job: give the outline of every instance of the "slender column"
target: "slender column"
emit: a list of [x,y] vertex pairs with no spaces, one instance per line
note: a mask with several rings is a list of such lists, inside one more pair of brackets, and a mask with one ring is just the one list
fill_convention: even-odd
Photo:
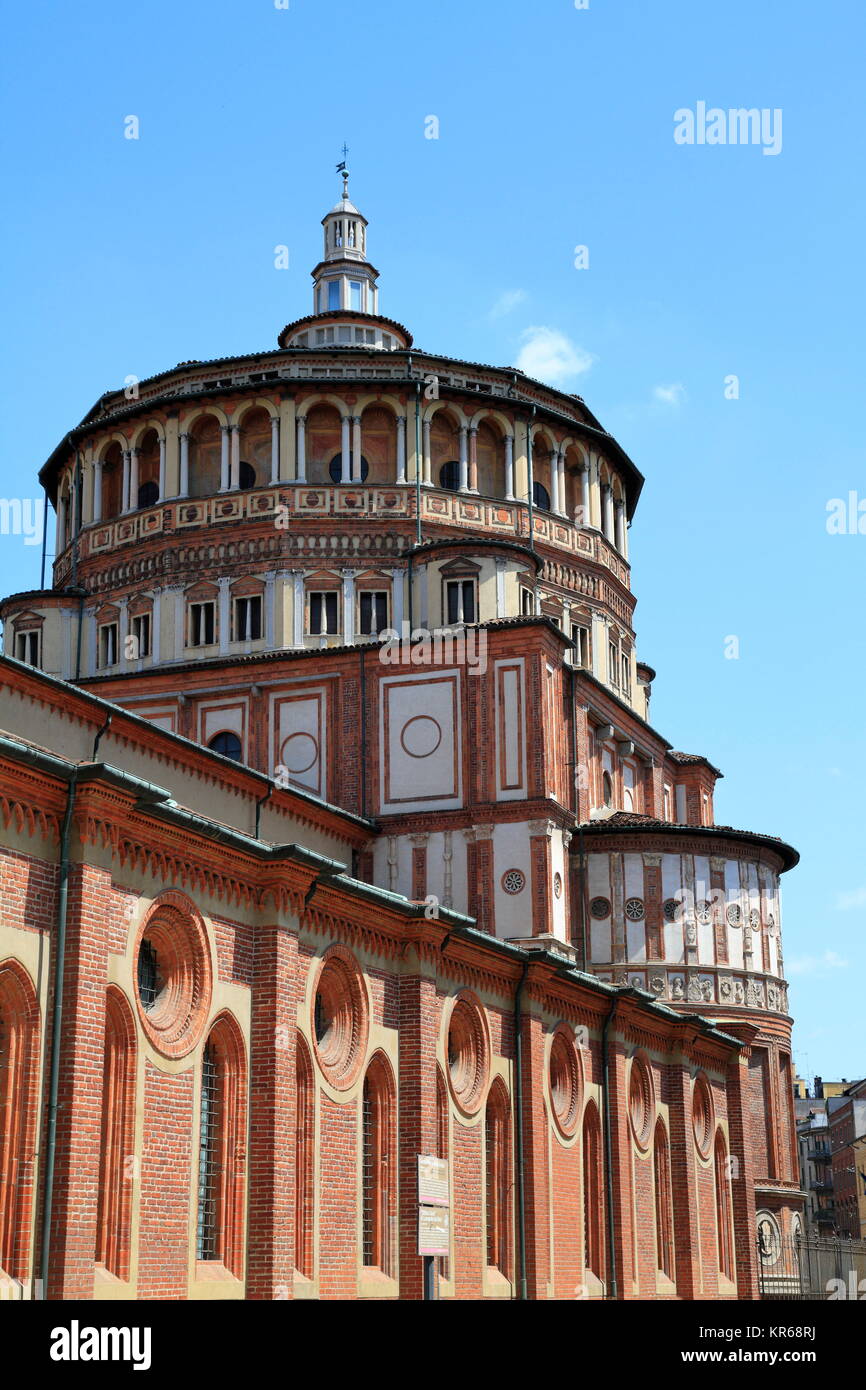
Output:
[[591,524],[590,478],[590,471],[588,462],[583,468],[581,472],[581,493],[583,513],[582,522],[583,527],[588,528]]
[[218,598],[219,648],[221,653],[227,652],[229,648],[230,632],[230,589],[231,579],[227,577],[218,578],[219,594]]
[[159,501],[164,500],[166,489],[166,441],[164,435],[159,438],[159,477],[158,481],[159,493]]
[[264,634],[267,650],[273,650],[275,643],[275,572],[266,572],[265,579],[264,608]]
[[122,596],[118,601],[119,612],[118,631],[118,663],[122,669],[126,669],[128,665],[126,653],[126,639],[129,633],[128,596]]
[[179,497],[187,497],[189,492],[189,433],[181,432],[180,437],[180,462]]
[[461,426],[459,433],[459,489],[462,493],[468,490],[468,469],[467,430],[465,426]]
[[94,460],[93,465],[93,486],[92,519],[95,523],[101,521],[102,517],[102,470],[103,466],[101,460]]
[[220,491],[223,492],[229,490],[230,478],[230,429],[229,425],[222,425],[221,430],[221,456]]
[[514,482],[513,437],[509,434],[505,439],[505,500],[514,500]]
[[129,492],[128,507],[130,511],[137,510],[139,505],[139,450],[135,448],[129,451],[130,466],[129,471]]
[[272,484],[279,481],[279,460],[280,438],[280,425],[279,416],[275,415],[271,419],[271,471],[270,480]]
[[304,571],[300,570],[291,571],[293,582],[293,646],[297,648],[303,647],[304,637]]
[[305,466],[306,468],[305,447],[305,417],[300,416],[297,421],[297,442],[296,465],[296,482],[305,484],[306,480]]
[[423,420],[423,441],[422,450],[423,454],[422,465],[422,485],[428,486],[432,486],[431,430],[431,423],[429,419]]
[[161,591],[156,591],[153,598],[151,621],[151,649],[150,660],[152,665],[158,665],[160,660],[161,599]]
[[402,631],[404,596],[403,592],[404,578],[404,570],[397,568],[391,569],[392,581],[391,610],[391,628],[402,636]]
[[602,497],[602,529],[605,536],[612,544],[613,541],[613,506],[612,491],[609,484],[604,484],[601,489]]
[[564,451],[560,450],[557,463],[558,473],[559,495],[558,509],[561,515],[566,515],[566,472],[565,455]]
[[362,442],[361,417],[355,415],[353,419],[352,450],[352,481],[358,483],[362,482]]
[[477,428],[472,427],[469,431],[468,479],[468,486],[470,491],[478,493],[477,454]]
[[396,441],[397,453],[397,484],[406,483],[406,421],[404,416],[398,416],[396,420],[397,437]]
[[124,449],[123,454],[122,483],[122,498],[121,509],[123,513],[127,513],[130,509],[130,452]]
[[355,642],[355,572],[351,569],[343,569],[341,572],[342,578],[343,624],[343,635],[344,641],[348,646]]
[[175,602],[174,625],[174,659],[178,661],[183,660],[186,641],[186,607],[184,589],[179,586],[173,589]]
[[87,674],[94,675],[97,669],[98,643],[98,632],[96,618],[96,608],[89,607],[84,610],[84,617],[86,625],[86,649],[87,653],[85,670]]
[[341,440],[341,484],[349,483],[351,476],[350,426],[351,424],[350,417],[344,415],[341,426],[342,431]]
[[240,486],[240,425],[230,426],[230,467],[229,484],[230,490],[238,490]]
[[506,561],[497,557],[495,560],[496,578],[496,615],[497,619],[502,618],[506,616],[505,577]]
[[615,544],[618,551],[622,554],[624,553],[624,510],[623,503],[619,500],[615,503],[614,512],[614,528]]

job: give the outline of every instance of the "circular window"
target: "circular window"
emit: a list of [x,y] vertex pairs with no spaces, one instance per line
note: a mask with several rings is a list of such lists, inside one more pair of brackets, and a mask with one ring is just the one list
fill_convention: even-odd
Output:
[[590,903],[590,913],[592,917],[598,920],[604,919],[610,916],[611,910],[611,905],[607,898],[598,896],[592,899]]
[[666,900],[663,905],[663,912],[665,921],[670,922],[677,922],[680,905],[676,899],[671,898]]
[[524,889],[526,881],[524,873],[518,869],[512,868],[504,873],[501,880],[502,887],[507,894],[514,895],[519,893]]
[[706,900],[701,900],[696,905],[696,916],[699,923],[706,925],[712,922],[712,904]]
[[553,886],[554,896],[558,899],[561,897],[563,884],[562,883],[562,878],[559,872],[555,872],[553,880]]
[[196,1045],[209,1010],[211,995],[211,962],[205,926],[194,906],[178,893],[162,896],[152,907],[139,931],[135,959],[137,1008],[144,1032],[153,1046],[166,1057],[182,1058]]
[[757,909],[752,908],[749,912],[749,924],[754,929],[758,929],[760,924],[760,915]]
[[639,1056],[632,1059],[629,1082],[629,1113],[633,1134],[638,1145],[643,1151],[648,1147],[651,1133],[653,1104],[651,1079],[647,1066]]
[[211,738],[208,743],[208,748],[234,761],[241,761],[242,755],[242,746],[239,737],[231,731],[222,731]]
[[628,919],[632,921],[640,921],[644,919],[645,913],[644,903],[641,899],[634,897],[628,899],[625,904],[625,914]]
[[[342,454],[337,454],[332,459],[329,466],[329,475],[333,483],[340,484],[342,480]],[[366,481],[369,471],[369,463],[362,455],[361,464],[361,482]],[[351,485],[352,481],[357,485],[357,479],[352,480],[351,475],[346,485]]]
[[551,1044],[549,1064],[549,1087],[553,1116],[559,1130],[566,1137],[570,1137],[575,1133],[580,1113],[581,1086],[580,1065],[572,1034],[566,1025],[560,1025],[554,1032]]
[[741,908],[736,904],[732,904],[727,907],[726,914],[727,922],[732,926],[739,926],[741,921],[742,915]]
[[318,1063],[327,1080],[338,1090],[347,1089],[356,1079],[365,1058],[368,1029],[368,1012],[364,988],[359,970],[352,956],[341,947],[332,947],[324,954],[313,997],[313,1036]]
[[712,1100],[709,1087],[703,1075],[697,1075],[694,1085],[692,1114],[694,1138],[699,1152],[703,1158],[709,1157],[713,1128],[713,1113]]
[[455,1000],[448,1025],[447,1046],[448,1077],[454,1099],[464,1113],[473,1115],[480,1107],[486,1085],[488,1069],[488,1042],[482,1010],[473,997],[462,995]]

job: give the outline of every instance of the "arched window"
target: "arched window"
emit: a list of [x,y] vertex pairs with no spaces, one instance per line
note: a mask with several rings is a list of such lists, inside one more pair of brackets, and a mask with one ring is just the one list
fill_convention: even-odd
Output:
[[128,1279],[132,1177],[128,1161],[134,1150],[135,1027],[129,1008],[121,992],[112,986],[107,993],[102,1103],[100,1167],[97,1216],[96,1261],[120,1279]]
[[246,1122],[246,1070],[243,1041],[236,1023],[229,1015],[222,1015],[211,1030],[204,1048],[202,1061],[199,1132],[198,1199],[196,1242],[196,1260],[219,1262],[237,1278],[242,1276],[243,1248],[244,1158]]
[[674,1266],[672,1200],[669,1150],[666,1131],[662,1121],[658,1120],[656,1124],[653,1153],[656,1234],[657,1268],[670,1279],[674,1281]]
[[604,1251],[603,1228],[604,1198],[602,1179],[602,1141],[600,1121],[598,1111],[594,1103],[590,1101],[586,1109],[583,1128],[584,1257],[585,1270],[592,1273],[600,1280],[604,1278]]
[[509,1112],[508,1099],[502,1082],[498,1078],[491,1088],[487,1101],[485,1113],[486,1173],[486,1264],[507,1276],[510,1264],[508,1243],[509,1233],[508,1209],[509,1191]]
[[[446,1084],[440,1069],[437,1065],[436,1074],[436,1156],[448,1162],[449,1157],[449,1110]],[[447,1280],[449,1276],[449,1261],[447,1256],[442,1256],[440,1260],[440,1273],[442,1278]]]
[[545,486],[538,481],[534,481],[532,490],[533,494],[533,503],[535,507],[541,510],[550,511],[550,496]]
[[210,739],[208,743],[209,748],[235,761],[242,761],[242,747],[240,739],[237,735],[229,731],[221,731]]
[[313,1279],[313,1204],[314,1182],[314,1128],[315,1124],[313,1071],[310,1055],[305,1041],[299,1033],[296,1048],[296,1128],[295,1183],[295,1267],[300,1274],[309,1279]]
[[9,960],[0,965],[0,1271],[8,1278],[26,1279],[29,1273],[30,1219],[33,1192],[35,1147],[38,1009],[35,993],[28,977],[16,961]]
[[714,1155],[715,1197],[719,1271],[731,1282],[734,1278],[733,1240],[731,1222],[731,1208],[726,1144],[722,1133],[718,1130],[715,1142]]
[[141,438],[138,450],[138,495],[132,502],[133,507],[144,508],[155,505],[159,498],[160,458],[160,444],[159,437],[155,429],[148,429]]
[[[336,484],[340,484],[342,477],[342,452],[333,457],[329,465],[329,475],[332,482]],[[361,482],[366,481],[369,473],[369,463],[366,457],[362,455],[361,462]]]
[[383,1059],[377,1056],[371,1062],[364,1080],[362,1106],[362,1259],[363,1266],[376,1268],[389,1276],[392,1271],[392,1253],[396,1183],[396,1150],[393,1088],[390,1073]]
[[460,474],[460,465],[458,460],[448,460],[441,465],[439,472],[439,484],[441,488],[455,491],[459,490]]

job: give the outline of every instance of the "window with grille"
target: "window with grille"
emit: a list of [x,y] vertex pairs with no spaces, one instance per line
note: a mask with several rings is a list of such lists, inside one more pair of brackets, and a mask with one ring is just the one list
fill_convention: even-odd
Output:
[[157,954],[151,942],[146,938],[141,941],[138,956],[137,972],[138,994],[143,1008],[147,1010],[153,1007],[159,992],[159,974]]
[[309,1280],[313,1277],[314,1112],[314,1098],[312,1064],[303,1039],[298,1036],[296,1054],[296,1136],[295,1191],[295,1269]]
[[[436,1081],[436,1157],[449,1162],[449,1135],[448,1098],[445,1082],[441,1072],[437,1066]],[[440,1259],[440,1274],[443,1279],[448,1280],[450,1276],[449,1271],[449,1258],[443,1255]]]
[[449,624],[454,623],[470,624],[476,622],[476,581],[472,579],[447,581],[445,586],[446,606],[446,620]]
[[391,1273],[392,1217],[392,1127],[390,1093],[386,1077],[375,1063],[368,1071],[364,1084],[362,1104],[362,1194],[362,1246],[364,1266],[376,1268],[387,1274]]
[[204,1050],[202,1072],[200,1114],[197,1235],[196,1240],[196,1259],[201,1260],[215,1260],[218,1254],[218,1197],[220,1177],[219,1168],[219,1139],[221,1090],[219,1065],[213,1041],[209,1041]]
[[98,666],[102,668],[114,665],[118,659],[118,626],[116,622],[100,625],[98,632],[98,651],[97,656]]
[[507,1275],[508,1201],[508,1125],[507,1104],[499,1086],[494,1086],[487,1103],[485,1119],[486,1165],[486,1253],[487,1265]]
[[215,640],[216,616],[214,600],[200,602],[193,602],[189,604],[189,646],[194,647],[212,645]]
[[373,591],[360,593],[360,631],[362,635],[375,635],[388,627],[388,596],[386,591]]
[[236,641],[256,640],[262,636],[262,599],[260,595],[245,597],[239,597],[234,600],[233,625],[233,636]]
[[38,629],[15,633],[15,655],[18,660],[36,667],[40,666],[39,655],[39,639],[40,635]]
[[598,1113],[594,1106],[589,1106],[584,1123],[583,1139],[584,1181],[583,1185],[584,1205],[584,1257],[585,1269],[593,1273],[600,1280],[603,1276],[603,1259],[602,1226],[603,1204],[601,1159],[601,1131]]
[[337,634],[339,630],[338,623],[338,594],[334,591],[326,592],[310,592],[309,597],[309,631],[311,635]]
[[234,733],[230,731],[220,731],[209,740],[208,747],[226,757],[238,762],[242,760],[242,746],[240,738]]
[[131,624],[131,634],[135,641],[135,650],[137,659],[151,655],[151,617],[149,613],[133,616]]
[[670,1279],[674,1279],[672,1203],[669,1155],[666,1132],[662,1123],[657,1122],[654,1147],[654,1174],[657,1264],[658,1269]]

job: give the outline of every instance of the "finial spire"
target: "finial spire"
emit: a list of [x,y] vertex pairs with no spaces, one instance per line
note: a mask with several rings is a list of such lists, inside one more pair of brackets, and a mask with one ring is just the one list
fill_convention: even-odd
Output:
[[342,198],[348,199],[348,189],[349,171],[346,164],[349,149],[345,141],[342,148],[343,159],[336,167],[338,172],[342,174],[343,182]]

